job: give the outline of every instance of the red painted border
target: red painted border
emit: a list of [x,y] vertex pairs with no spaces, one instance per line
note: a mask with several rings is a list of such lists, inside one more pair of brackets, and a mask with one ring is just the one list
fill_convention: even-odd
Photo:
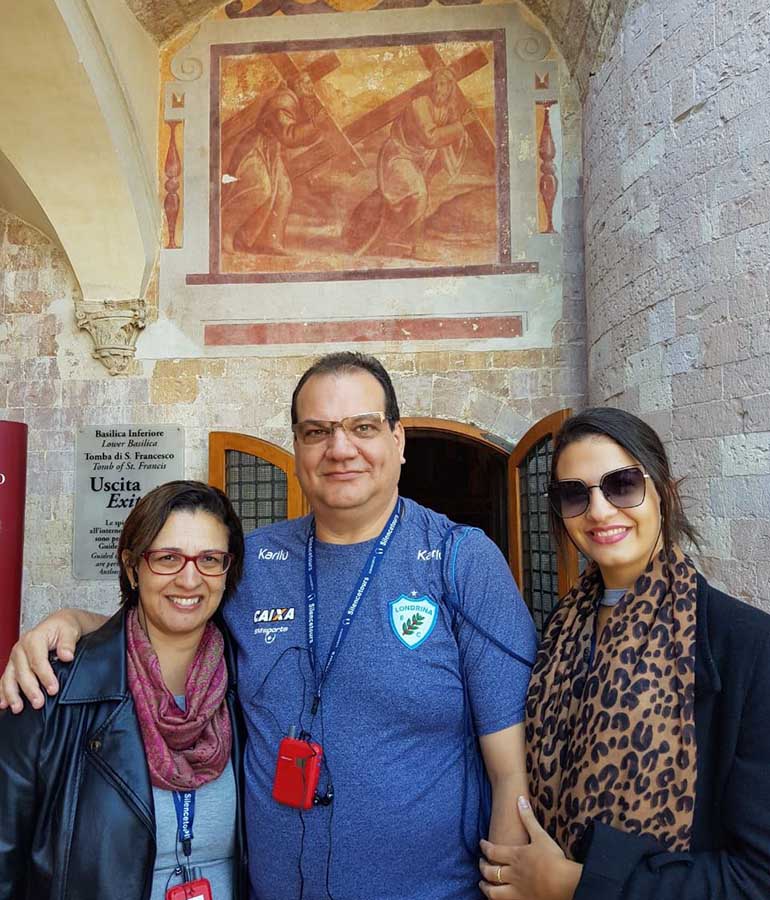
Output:
[[[413,277],[428,277],[499,274],[514,274],[537,271],[537,263],[511,264],[510,225],[510,173],[508,129],[506,39],[504,29],[477,30],[381,35],[272,42],[254,42],[211,45],[210,73],[209,242],[209,274],[187,274],[186,284],[220,284],[352,280]],[[280,272],[260,273],[222,273],[220,266],[220,185],[221,127],[219,103],[219,87],[222,57],[260,53],[270,53],[443,43],[485,41],[494,45],[495,119],[495,136],[497,148],[498,245],[498,262],[483,266],[432,267],[401,269],[344,270],[327,273]]]
[[494,38],[494,73],[497,156],[498,244],[499,262],[503,264],[511,262],[510,188],[510,163],[508,135],[507,64],[506,56],[505,31],[501,29],[499,38]]
[[220,66],[221,56],[226,55],[218,51],[228,45],[212,45],[210,67],[210,140],[209,175],[209,273],[219,273],[219,257],[221,240],[220,203],[220,187],[221,151],[220,131],[221,122],[219,100]]
[[217,273],[191,273],[186,276],[186,285],[244,284],[306,282],[374,280],[434,277],[515,274],[538,274],[539,264],[530,260],[502,265],[467,266],[461,267],[434,267],[428,270],[415,268],[396,268],[349,270],[322,272]]
[[523,324],[521,315],[490,315],[466,317],[428,317],[300,322],[225,323],[207,324],[204,329],[204,345],[209,346],[264,345],[280,344],[391,341],[412,341],[454,339],[512,338],[522,336]]

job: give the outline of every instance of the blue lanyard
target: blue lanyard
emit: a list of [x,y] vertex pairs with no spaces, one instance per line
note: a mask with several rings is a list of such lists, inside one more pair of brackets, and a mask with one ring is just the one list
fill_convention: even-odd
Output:
[[315,546],[315,520],[311,522],[306,545],[306,600],[308,651],[316,689],[311,714],[316,714],[320,701],[323,684],[330,672],[357,611],[383,559],[392,537],[403,515],[402,503],[400,499],[378,538],[361,573],[357,586],[353,591],[340,621],[325,664],[318,675],[315,644],[317,589]]
[[184,856],[190,856],[191,850],[191,844],[193,837],[193,825],[195,810],[195,790],[182,792],[173,791],[173,797],[178,827],[178,839],[182,844]]

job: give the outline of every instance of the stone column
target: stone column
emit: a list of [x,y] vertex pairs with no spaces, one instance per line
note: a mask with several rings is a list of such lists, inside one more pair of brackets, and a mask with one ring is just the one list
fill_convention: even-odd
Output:
[[628,11],[604,65],[590,81],[584,114],[586,260],[590,401],[621,406],[641,415],[657,428],[670,450],[688,512],[705,539],[700,560],[707,574],[733,594],[770,607],[770,309],[768,290],[770,271],[770,63],[770,14],[751,0],[643,0]]

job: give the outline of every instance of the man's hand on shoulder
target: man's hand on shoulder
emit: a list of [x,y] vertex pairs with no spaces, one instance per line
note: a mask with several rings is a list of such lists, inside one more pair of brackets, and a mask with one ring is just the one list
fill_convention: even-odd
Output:
[[106,617],[76,609],[64,609],[48,616],[32,629],[24,633],[12,649],[7,666],[0,680],[0,709],[10,708],[13,713],[20,713],[23,707],[23,696],[28,699],[33,708],[40,709],[44,703],[43,689],[50,695],[55,695],[60,687],[49,661],[49,652],[54,651],[60,661],[67,662],[73,660],[76,643],[82,634],[95,630],[104,622]]

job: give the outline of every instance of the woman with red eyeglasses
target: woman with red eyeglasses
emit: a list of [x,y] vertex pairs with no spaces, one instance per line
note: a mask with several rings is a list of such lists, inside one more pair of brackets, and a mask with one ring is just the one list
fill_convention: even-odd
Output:
[[122,609],[79,643],[71,666],[53,662],[61,686],[57,695],[48,697],[41,712],[28,705],[18,716],[0,712],[0,898],[19,900],[54,898],[149,900],[194,898],[222,900],[245,897],[245,861],[240,794],[242,731],[231,678],[233,669],[223,633],[213,619],[241,576],[244,544],[241,525],[226,495],[200,482],[175,480],[146,494],[127,517],[118,544]]
[[526,733],[530,797],[519,799],[519,813],[530,835],[530,845],[518,848],[482,843],[482,892],[495,900],[768,900],[770,888],[770,616],[711,587],[679,544],[683,536],[697,545],[695,532],[686,518],[663,445],[655,432],[637,417],[618,409],[595,407],[566,420],[555,440],[549,495],[552,531],[562,551],[569,540],[589,562],[575,588],[564,597],[546,624],[528,692]]

